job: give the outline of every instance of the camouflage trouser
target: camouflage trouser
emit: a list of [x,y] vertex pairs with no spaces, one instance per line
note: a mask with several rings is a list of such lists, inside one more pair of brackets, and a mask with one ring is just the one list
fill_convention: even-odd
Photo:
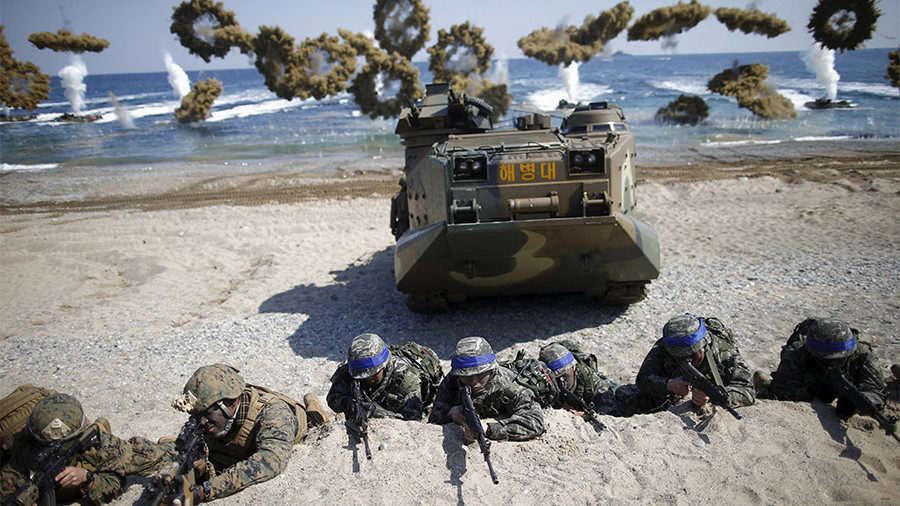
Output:
[[639,389],[636,384],[618,385],[614,384],[609,389],[594,396],[593,403],[596,411],[601,414],[618,417],[628,417],[638,414],[645,414],[659,411],[665,408],[667,404],[661,405],[650,396]]
[[161,440],[158,444],[141,437],[133,437],[127,441],[125,452],[125,463],[126,475],[151,476],[159,469],[160,465],[169,460],[173,460],[176,453],[174,447],[174,440],[169,441]]

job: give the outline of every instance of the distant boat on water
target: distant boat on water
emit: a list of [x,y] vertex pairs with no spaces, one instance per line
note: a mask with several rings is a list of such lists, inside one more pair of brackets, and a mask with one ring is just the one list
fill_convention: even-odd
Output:
[[846,100],[832,100],[825,98],[820,98],[813,101],[804,103],[806,108],[816,110],[838,108],[854,108],[856,105]]

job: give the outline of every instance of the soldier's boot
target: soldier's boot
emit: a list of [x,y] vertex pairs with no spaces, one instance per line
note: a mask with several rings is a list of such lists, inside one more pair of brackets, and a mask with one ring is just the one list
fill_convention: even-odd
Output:
[[309,393],[304,396],[304,403],[306,407],[307,421],[308,427],[314,427],[325,423],[329,423],[330,419],[314,394]]
[[764,372],[759,370],[754,372],[752,379],[754,387],[758,391],[764,388],[768,388],[771,384],[772,380],[770,376]]

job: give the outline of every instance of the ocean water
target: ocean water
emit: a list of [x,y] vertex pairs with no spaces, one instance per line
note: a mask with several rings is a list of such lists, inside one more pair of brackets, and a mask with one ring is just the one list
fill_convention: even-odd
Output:
[[[511,128],[515,115],[539,110],[550,113],[556,126],[564,114],[554,109],[561,98],[578,101],[609,101],[621,105],[637,138],[639,163],[652,164],[809,154],[826,149],[875,149],[900,150],[900,95],[885,77],[889,49],[866,49],[835,55],[835,69],[840,75],[837,98],[854,102],[854,109],[808,110],[803,104],[826,94],[824,86],[804,64],[800,52],[638,56],[617,54],[607,60],[599,57],[578,67],[578,83],[571,97],[558,69],[530,59],[514,59],[502,62],[507,68],[507,82],[514,99],[510,111],[497,126]],[[82,114],[100,114],[103,118],[93,123],[61,123],[53,120],[63,113],[72,111],[57,77],[52,75],[50,98],[36,109],[37,119],[25,122],[0,124],[0,166],[3,172],[33,170],[154,167],[175,163],[189,167],[192,163],[228,166],[276,167],[325,172],[341,169],[402,167],[402,148],[394,132],[395,120],[371,119],[361,114],[349,93],[322,100],[280,100],[264,87],[262,78],[254,69],[187,73],[193,82],[214,76],[225,85],[208,121],[194,125],[181,125],[174,119],[173,111],[180,104],[164,72],[86,76],[87,90]],[[769,82],[792,101],[800,116],[790,120],[770,121],[757,119],[748,111],[738,108],[734,99],[711,94],[706,88],[707,80],[734,64],[762,63],[770,67]],[[654,122],[655,112],[682,93],[698,94],[710,105],[710,118],[699,126],[673,126]],[[125,129],[118,121],[107,92],[112,92],[134,118],[134,129]],[[417,63],[423,83],[431,81],[426,63]],[[53,75],[59,69],[42,69]]]

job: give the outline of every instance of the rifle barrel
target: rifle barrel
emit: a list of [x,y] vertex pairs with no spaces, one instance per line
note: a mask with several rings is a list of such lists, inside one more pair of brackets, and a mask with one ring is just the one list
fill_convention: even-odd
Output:
[[490,443],[487,439],[484,432],[479,415],[475,409],[471,396],[471,387],[463,386],[463,405],[467,423],[475,434],[482,454],[484,459],[487,464],[491,478],[494,484],[499,484],[499,480],[493,468],[490,458]]

